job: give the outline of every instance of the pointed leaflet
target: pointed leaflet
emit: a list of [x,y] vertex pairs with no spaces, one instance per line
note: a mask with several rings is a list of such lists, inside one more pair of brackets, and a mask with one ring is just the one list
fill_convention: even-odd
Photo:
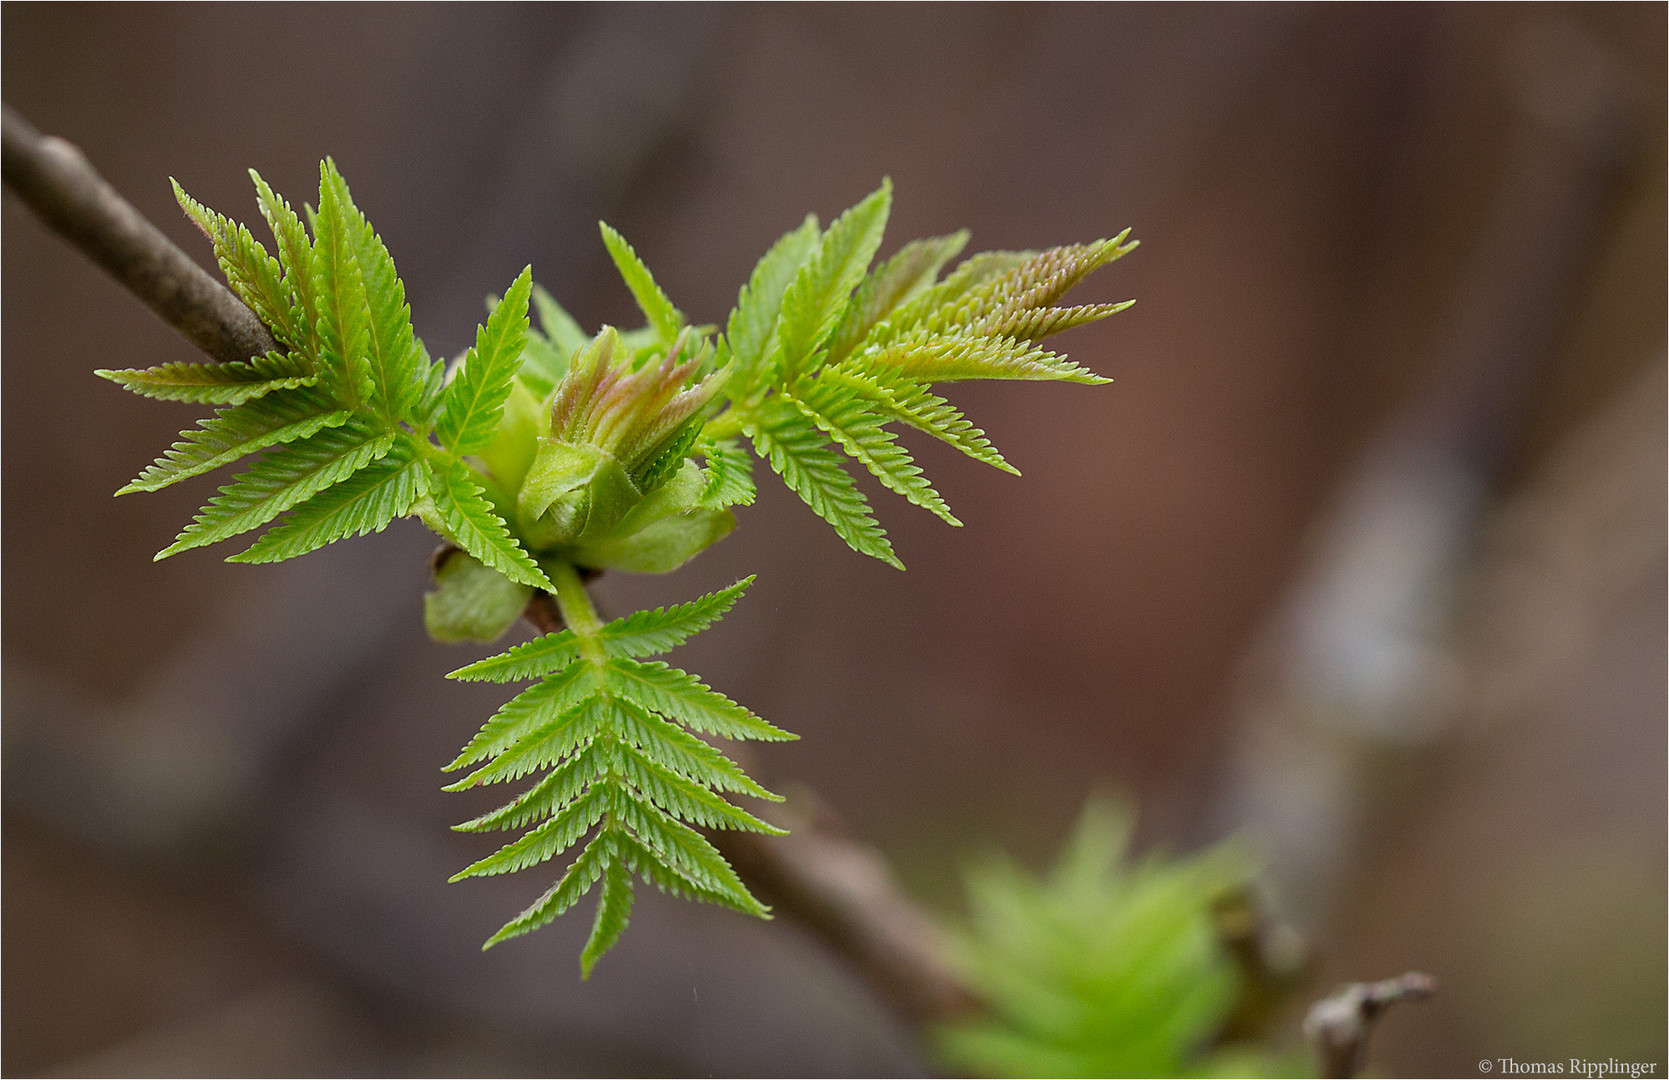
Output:
[[531,279],[531,266],[524,269],[478,331],[476,340],[445,392],[445,401],[434,431],[442,443],[456,455],[477,453],[491,442],[520,362],[528,331],[528,308]]
[[301,349],[314,361],[319,357],[316,337],[317,309],[312,280],[312,245],[305,228],[288,203],[275,193],[252,168],[249,174],[256,187],[259,208],[275,237],[279,260],[284,271],[283,284],[297,305],[298,331],[305,340],[292,343],[295,348]]
[[[766,917],[767,909],[756,900],[712,844],[692,829],[660,813],[656,808],[623,792],[616,809],[617,817],[656,859],[660,866],[672,871],[702,891],[702,898],[760,917]],[[647,877],[654,878],[640,867]]]
[[448,879],[453,882],[472,877],[513,873],[545,861],[570,847],[608,812],[615,801],[612,785],[596,784],[548,820],[489,856],[472,864]]
[[387,415],[394,420],[409,420],[421,394],[423,372],[419,371],[420,353],[415,340],[404,289],[387,248],[362,214],[349,203],[348,208],[356,236],[356,254],[365,288],[369,316],[368,361],[372,383],[377,399],[384,403]]
[[853,360],[865,370],[902,375],[911,379],[931,383],[974,379],[1059,380],[1095,385],[1109,381],[1061,356],[1021,340],[1003,337],[973,336],[963,332],[942,332],[916,330]]
[[539,677],[565,669],[579,657],[580,641],[569,628],[531,640],[497,655],[471,664],[450,673],[447,677],[467,681],[509,682]]
[[516,780],[537,770],[555,765],[579,747],[604,735],[611,735],[618,725],[612,702],[606,696],[583,696],[579,702],[552,719],[529,730],[490,763],[461,780],[442,788],[447,791],[461,791],[482,784]]
[[637,746],[661,764],[700,784],[718,790],[745,794],[772,801],[782,801],[781,797],[763,788],[714,746],[696,737],[674,723],[627,700],[617,699],[612,702],[612,723],[617,726],[624,740]]
[[882,416],[908,424],[945,442],[972,458],[1014,475],[1020,472],[1007,462],[980,430],[943,398],[932,393],[927,385],[883,369],[861,371],[847,363],[820,373],[819,380],[843,384],[865,397]]
[[970,236],[966,229],[949,236],[912,241],[866,278],[856,291],[829,346],[829,363],[837,362],[855,348],[878,322],[884,319],[896,308],[930,287],[945,264],[963,249]]
[[944,305],[923,321],[926,328],[944,330],[964,326],[991,335],[1019,336],[1014,329],[1013,320],[1035,310],[1046,308],[1091,272],[1131,250],[1135,245],[1122,243],[1129,230],[1116,238],[1087,244],[1067,245],[1036,253],[974,287],[954,303]]
[[341,482],[323,490],[291,510],[284,521],[261,536],[249,549],[226,560],[230,562],[251,563],[275,562],[299,556],[347,536],[381,531],[393,520],[408,514],[423,488],[423,466],[409,447],[400,443],[382,459],[372,463]]
[[258,399],[220,410],[216,415],[201,421],[198,429],[181,432],[181,439],[117,494],[155,490],[214,469],[274,445],[309,437],[323,429],[340,426],[350,418],[347,410],[332,410],[331,403],[314,389],[278,390]]
[[840,465],[840,458],[829,449],[821,432],[791,404],[785,401],[769,401],[760,410],[751,435],[759,455],[767,458],[785,482],[855,550],[904,569],[871,513],[866,499]]
[[605,223],[599,222],[604,243],[621,276],[663,347],[671,344],[685,323],[685,317],[671,302],[629,243],[615,230]]
[[749,576],[727,588],[678,605],[636,612],[607,624],[596,635],[609,655],[615,657],[638,657],[655,655],[669,651],[722,618],[755,580],[755,576]]
[[993,251],[979,253],[966,259],[941,281],[895,308],[883,322],[874,327],[869,338],[871,342],[886,341],[917,327],[938,313],[948,309],[981,285],[1001,277],[1037,254],[1031,251]]
[[198,363],[173,362],[144,369],[96,369],[94,374],[114,382],[133,393],[152,399],[226,405],[233,405],[262,396],[273,391],[313,385],[317,380],[298,357],[273,352],[246,362]]
[[485,497],[470,468],[460,461],[431,465],[429,477],[430,494],[450,539],[479,560],[513,580],[547,591],[553,591],[553,586],[516,539]]
[[242,299],[282,342],[293,346],[304,337],[298,330],[292,298],[282,285],[282,268],[245,227],[205,207],[189,196],[176,180],[170,179],[176,198],[187,214],[212,241],[216,258],[227,280]]
[[[453,827],[454,831],[477,832],[518,828],[557,813],[582,793],[604,769],[602,741],[595,741],[555,768],[535,785],[498,809]],[[610,744],[609,751],[613,753],[614,745]]]
[[358,409],[370,404],[374,391],[368,354],[371,333],[365,284],[358,259],[359,233],[348,189],[329,158],[321,163],[320,208],[314,220],[315,238],[312,257],[311,287],[317,303],[317,330],[323,379],[342,406]]
[[588,668],[583,665],[573,665],[527,689],[500,708],[475,737],[443,771],[453,771],[500,753],[543,725],[557,718],[594,693],[595,688]]
[[615,856],[612,833],[604,832],[590,842],[558,882],[537,901],[496,933],[482,946],[484,950],[502,941],[527,933],[548,923],[570,908],[589,891],[591,885]]
[[[616,856],[648,882],[673,895],[728,907],[736,907],[735,898],[703,883],[710,875],[701,880],[670,865],[659,855],[623,828],[614,833]],[[762,918],[770,918],[769,910],[748,895],[747,899],[753,901],[753,906],[739,909]]]
[[788,381],[815,369],[814,355],[837,326],[853,289],[860,283],[880,243],[891,205],[891,180],[884,180],[881,188],[841,215],[824,234],[813,257],[802,267],[784,295],[777,330],[783,380]]
[[742,706],[700,682],[695,676],[657,661],[647,662],[618,657],[609,661],[604,673],[605,683],[614,694],[647,710],[678,720],[694,730],[731,739],[752,739],[766,741],[797,740],[797,736],[771,725]]
[[759,365],[765,356],[781,312],[783,295],[800,270],[816,249],[820,233],[816,216],[809,214],[800,227],[782,236],[756,265],[747,284],[740,290],[737,303],[728,320],[725,338],[736,370],[728,387],[733,398],[745,398],[757,382]]
[[858,461],[888,488],[954,526],[961,524],[891,432],[883,428],[887,418],[871,411],[868,402],[838,384],[819,379],[784,390],[782,394],[819,428],[834,439],[848,455]]
[[598,908],[590,935],[580,957],[582,979],[588,979],[597,961],[616,943],[628,922],[633,904],[633,889],[629,867],[614,859],[603,873]]
[[339,482],[389,451],[396,436],[351,422],[340,427],[327,429],[273,450],[211,499],[171,546],[156,555],[157,559],[221,540],[258,527],[321,490]]
[[787,831],[771,825],[732,804],[712,791],[660,765],[635,747],[623,744],[619,749],[618,767],[622,776],[635,792],[667,815],[690,824],[710,828],[753,832],[771,835],[786,835]]

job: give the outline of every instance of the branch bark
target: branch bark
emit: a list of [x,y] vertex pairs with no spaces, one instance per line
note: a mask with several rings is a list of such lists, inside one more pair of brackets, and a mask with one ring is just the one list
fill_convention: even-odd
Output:
[[1367,1039],[1375,1024],[1391,1006],[1401,1002],[1423,1000],[1436,992],[1436,981],[1431,975],[1410,971],[1402,976],[1373,983],[1354,983],[1313,1005],[1304,1022],[1304,1031],[1315,1043],[1322,1062],[1322,1075],[1331,1078],[1357,1077],[1365,1063]]
[[277,349],[273,338],[250,309],[186,255],[118,193],[99,175],[76,146],[60,138],[43,135],[8,106],[0,106],[0,171],[5,184],[48,225],[150,307],[162,320],[217,362],[245,360]]

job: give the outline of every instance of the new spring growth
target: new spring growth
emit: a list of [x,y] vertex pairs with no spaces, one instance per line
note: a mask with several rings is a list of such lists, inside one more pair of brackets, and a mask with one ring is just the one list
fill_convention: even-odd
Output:
[[[576,564],[633,570],[651,562],[654,569],[671,569],[729,531],[734,522],[728,511],[697,506],[704,485],[700,469],[688,458],[707,408],[724,383],[724,372],[712,373],[691,385],[691,380],[711,362],[710,347],[684,359],[689,333],[686,329],[657,361],[653,355],[634,363],[614,328],[606,328],[574,356],[550,403],[548,430],[537,438],[535,452],[517,493],[516,510],[523,535],[537,551],[562,551]],[[646,545],[636,535],[657,525]],[[661,524],[681,515],[679,525]]]

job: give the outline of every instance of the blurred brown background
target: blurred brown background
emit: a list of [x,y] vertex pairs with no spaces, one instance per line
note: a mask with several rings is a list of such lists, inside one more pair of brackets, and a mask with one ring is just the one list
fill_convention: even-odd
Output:
[[[1035,247],[1134,230],[1143,248],[1093,279],[1089,293],[1138,305],[1060,342],[1113,386],[969,386],[952,394],[1026,475],[1015,480],[925,444],[919,456],[967,527],[955,531],[893,498],[876,501],[909,573],[859,558],[767,474],[739,532],[674,577],[605,580],[605,608],[678,601],[757,571],[748,599],[679,661],[804,740],[760,755],[767,785],[810,784],[924,901],[953,916],[962,858],[998,844],[1040,865],[1093,789],[1112,786],[1140,800],[1143,842],[1189,848],[1256,820],[1234,790],[1283,787],[1242,748],[1292,682],[1265,654],[1376,431],[1455,432],[1475,495],[1453,531],[1452,595],[1427,636],[1447,671],[1436,721],[1352,758],[1349,835],[1296,915],[1318,954],[1313,990],[1420,966],[1445,980],[1442,996],[1389,1022],[1374,1056],[1392,1074],[1474,1075],[1478,1058],[1665,1057],[1665,10],[1662,5],[1490,6],[98,6],[5,4],[3,97],[43,131],[72,139],[120,191],[206,265],[209,251],[172,204],[168,176],[223,213],[254,218],[249,165],[295,201],[310,199],[320,156],[333,155],[400,265],[419,330],[435,354],[455,352],[522,264],[588,325],[634,318],[594,230],[600,216],[625,232],[684,311],[719,322],[756,257],[810,208],[827,219],[891,175],[898,191],[888,245],[969,225],[976,248]],[[4,1070],[7,1075],[900,1075],[928,1068],[911,1035],[799,930],[645,895],[622,944],[587,985],[574,976],[583,915],[482,956],[476,944],[543,887],[539,874],[446,886],[479,845],[444,828],[481,808],[439,791],[439,768],[499,701],[496,691],[440,679],[476,652],[429,643],[419,620],[430,538],[413,523],[280,567],[228,567],[206,551],[150,562],[212,489],[200,481],[143,498],[110,499],[195,413],[129,398],[90,371],[196,358],[187,346],[6,196],[4,207]]]

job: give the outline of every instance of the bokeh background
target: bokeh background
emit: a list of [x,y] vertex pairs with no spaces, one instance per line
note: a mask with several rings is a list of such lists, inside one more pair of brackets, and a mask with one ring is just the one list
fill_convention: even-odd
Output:
[[[1112,386],[968,386],[953,395],[1026,475],[1016,480],[925,444],[919,456],[967,527],[955,530],[889,496],[877,505],[909,573],[857,557],[773,479],[734,535],[671,578],[606,578],[597,591],[606,609],[675,601],[758,572],[751,595],[681,661],[804,740],[759,754],[768,786],[812,788],[924,904],[954,921],[964,860],[998,846],[1041,866],[1093,790],[1123,791],[1141,807],[1140,843],[1188,850],[1238,830],[1264,846],[1271,904],[1311,942],[1314,972],[1273,1037],[1291,1040],[1304,1003],[1342,981],[1422,968],[1444,980],[1438,999],[1394,1016],[1375,1038],[1377,1067],[1397,1075],[1474,1075],[1479,1058],[1665,1060],[1665,10],[1662,5],[954,6],[46,5],[0,8],[4,100],[44,131],[73,140],[120,191],[206,265],[209,251],[172,204],[168,176],[223,213],[254,218],[247,166],[299,202],[330,153],[401,266],[418,329],[438,356],[468,344],[484,303],[525,265],[587,325],[634,320],[594,229],[604,217],[628,236],[684,311],[720,322],[756,257],[809,209],[828,219],[890,175],[898,191],[888,245],[971,226],[975,248],[1036,247],[1134,230],[1142,249],[1093,278],[1087,294],[1138,305],[1059,341]],[[479,808],[439,791],[439,769],[499,700],[440,676],[477,653],[427,641],[419,613],[432,539],[413,523],[277,568],[227,566],[206,551],[151,563],[212,485],[111,499],[194,413],[128,397],[90,371],[196,358],[191,349],[6,195],[3,212],[4,1072],[8,1075],[906,1075],[932,1068],[913,1034],[801,930],[645,895],[623,942],[587,985],[574,972],[584,915],[482,956],[477,943],[543,887],[533,875],[446,886],[479,845],[444,828]]]

